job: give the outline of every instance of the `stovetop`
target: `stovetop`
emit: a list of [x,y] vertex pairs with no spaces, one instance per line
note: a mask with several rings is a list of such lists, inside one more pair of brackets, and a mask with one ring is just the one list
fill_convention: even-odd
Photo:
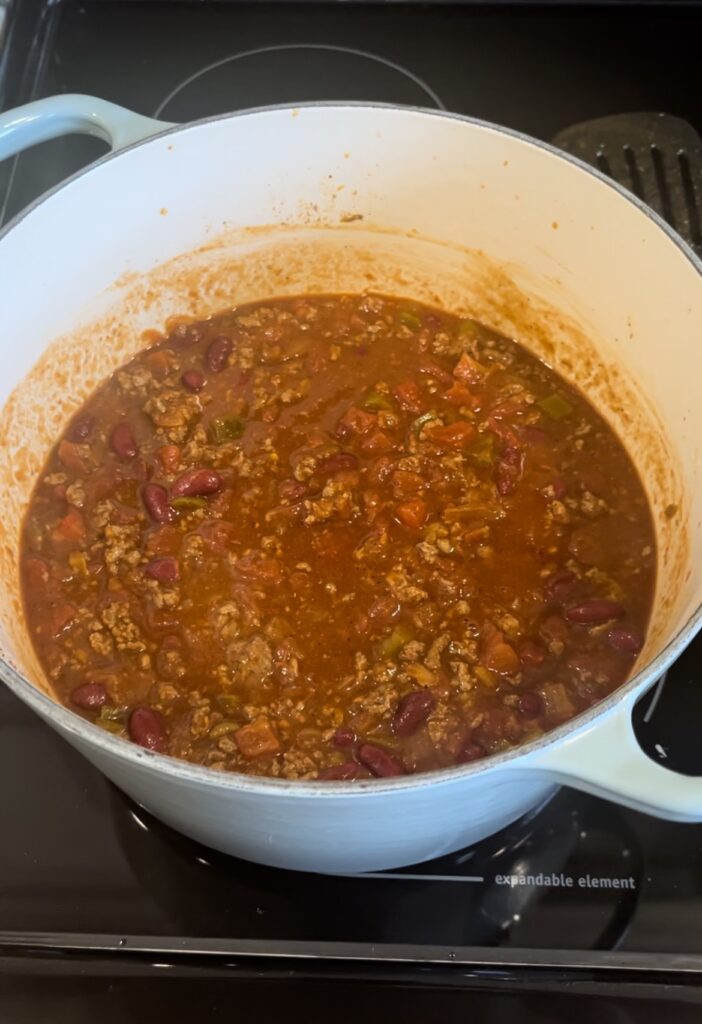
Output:
[[[4,689],[0,691],[0,1020],[9,1021],[215,1020],[253,1006],[264,1022],[285,1011],[291,1019],[445,1020],[469,1009],[472,1021],[579,1020],[661,1021],[672,998],[678,1022],[698,1020],[702,993],[702,827],[661,822],[565,788],[538,811],[477,846],[435,862],[363,878],[302,875],[252,865],[206,850],[170,831],[133,805]],[[56,92],[90,92],[150,115],[177,122],[241,107],[319,99],[378,99],[463,112],[549,139],[573,123],[632,110],[666,110],[702,130],[702,6],[412,5],[328,5],[126,0],[13,0],[0,53],[0,103],[5,107]],[[636,710],[636,731],[648,754],[680,772],[701,776],[702,641],[696,642]],[[4,222],[41,193],[106,151],[98,140],[70,136],[41,146],[0,167],[0,210]]]

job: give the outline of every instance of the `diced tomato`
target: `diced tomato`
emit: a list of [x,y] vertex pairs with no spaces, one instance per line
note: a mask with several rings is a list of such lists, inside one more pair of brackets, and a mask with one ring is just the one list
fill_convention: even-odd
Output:
[[453,375],[459,380],[469,385],[477,385],[481,384],[488,374],[488,368],[479,363],[465,352],[464,352],[454,368]]
[[255,581],[265,585],[275,585],[282,582],[283,576],[281,564],[277,559],[269,558],[258,558],[252,555],[245,555],[236,561],[235,570],[247,579]]
[[48,629],[50,634],[55,637],[59,636],[74,620],[76,613],[75,607],[66,603],[53,608],[48,615]]
[[170,368],[171,361],[168,351],[161,349],[157,349],[146,354],[144,358],[150,370],[157,376],[162,376],[166,374]]
[[496,630],[486,635],[481,661],[486,668],[496,673],[510,675],[516,673],[521,667],[520,659],[513,647],[504,640],[504,634],[500,631]]
[[416,382],[411,380],[407,380],[397,385],[392,392],[394,396],[402,407],[416,414],[420,414],[426,410],[427,406],[425,398]]
[[145,553],[149,555],[174,555],[178,553],[182,538],[181,532],[174,526],[166,524],[153,530],[147,538],[144,547]]
[[223,553],[230,550],[237,535],[237,530],[234,524],[223,520],[210,520],[204,522],[198,529],[198,533],[203,539],[206,546],[212,551],[219,553]]
[[159,447],[156,453],[164,472],[170,474],[176,472],[180,464],[181,458],[181,453],[180,448],[176,445],[169,444]]
[[47,562],[43,559],[36,557],[31,557],[24,560],[24,569],[25,575],[28,585],[32,588],[43,587],[48,583],[50,574]]
[[272,756],[279,753],[281,749],[280,742],[267,718],[259,717],[249,724],[242,727],[234,733],[234,738],[243,756],[249,760],[264,756]]
[[362,445],[363,451],[369,454],[374,454],[390,451],[394,446],[392,439],[387,433],[381,430],[377,430],[367,438]]
[[420,498],[410,500],[399,506],[395,510],[395,516],[401,523],[411,529],[418,529],[422,527],[426,521],[429,513],[427,504]]
[[519,434],[525,444],[531,448],[546,444],[549,440],[548,435],[544,429],[528,424],[519,427]]
[[425,434],[434,444],[443,449],[461,450],[466,448],[474,439],[476,435],[476,428],[471,424],[465,421],[458,421],[452,424],[426,427]]
[[392,472],[394,464],[394,460],[386,455],[382,455],[373,464],[368,474],[369,483],[377,484],[382,484]]
[[52,539],[55,544],[80,544],[85,540],[86,534],[86,527],[84,519],[81,513],[75,507],[71,507],[67,513],[54,529],[52,533]]
[[560,644],[566,644],[570,638],[570,629],[560,616],[553,615],[547,617],[541,624],[539,630],[539,634],[544,641],[549,645],[553,643]]
[[59,444],[58,449],[59,459],[66,468],[80,475],[84,475],[89,472],[89,468],[82,454],[78,445],[72,442],[62,439]]
[[463,383],[459,381],[455,381],[449,389],[443,394],[443,399],[451,405],[457,407],[466,407],[472,409],[477,408],[480,404],[480,399]]
[[416,494],[424,488],[425,484],[424,480],[418,473],[404,470],[396,470],[392,476],[391,482],[394,496],[400,499]]
[[351,435],[366,435],[377,425],[377,416],[371,413],[354,406],[351,406],[338,421],[336,428],[336,432],[337,436],[344,437]]

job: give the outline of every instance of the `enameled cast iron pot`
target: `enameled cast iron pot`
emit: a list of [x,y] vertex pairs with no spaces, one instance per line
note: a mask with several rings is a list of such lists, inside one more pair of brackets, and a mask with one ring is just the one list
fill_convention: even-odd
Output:
[[[504,129],[455,115],[378,105],[329,104],[242,112],[173,128],[88,97],[63,95],[0,116],[0,158],[63,133],[87,132],[107,140],[115,151],[26,209],[0,236],[0,287],[3,297],[0,437],[2,512],[0,539],[0,642],[3,678],[12,691],[133,798],[168,824],[204,843],[244,858],[284,867],[326,872],[376,870],[442,855],[496,831],[566,783],[665,818],[702,821],[702,780],[671,774],[641,753],[631,730],[631,707],[699,630],[702,612],[702,396],[699,343],[702,333],[702,267],[682,241],[642,204],[596,172],[541,143]],[[423,775],[358,783],[302,783],[219,773],[145,751],[93,726],[53,700],[28,642],[19,596],[17,558],[20,518],[48,448],[66,420],[98,382],[145,343],[141,333],[176,313],[202,316],[237,303],[276,295],[366,289],[414,297],[472,315],[519,338],[587,391],[631,449],[653,504],[661,562],[650,634],[633,678],[600,705],[531,744],[475,764]]]

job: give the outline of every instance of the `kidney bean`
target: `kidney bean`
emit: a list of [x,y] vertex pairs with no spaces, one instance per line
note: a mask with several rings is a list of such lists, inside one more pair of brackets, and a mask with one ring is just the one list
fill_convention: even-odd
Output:
[[338,452],[321,459],[317,464],[315,472],[324,475],[331,475],[346,470],[353,470],[357,469],[359,464],[356,456],[351,453],[343,452]]
[[358,760],[377,777],[393,777],[405,774],[404,770],[399,761],[386,750],[375,745],[366,743],[360,746],[357,752]]
[[547,579],[544,585],[544,595],[548,602],[552,601],[559,603],[572,591],[573,587],[577,580],[575,574],[567,570],[555,573]]
[[442,367],[430,360],[424,359],[419,364],[417,368],[419,373],[432,377],[445,386],[451,385],[453,380],[452,375]]
[[71,440],[79,443],[87,440],[95,426],[95,421],[92,416],[86,415],[74,421],[69,431]]
[[529,425],[524,425],[518,427],[520,436],[525,443],[529,446],[534,446],[546,444],[549,439],[547,432],[540,428]]
[[141,488],[142,499],[149,515],[154,522],[161,523],[167,523],[171,521],[175,518],[175,513],[169,504],[168,494],[165,488],[157,484],[151,483],[147,483]]
[[340,765],[336,765],[322,770],[318,775],[319,780],[328,781],[344,781],[357,779],[361,770],[359,765],[355,762],[351,761]]
[[203,372],[193,368],[184,371],[181,377],[182,384],[189,390],[194,392],[198,392],[205,386],[205,378]]
[[138,448],[130,425],[125,422],[121,422],[113,430],[110,437],[110,446],[114,453],[122,460],[128,460],[134,458],[137,454]]
[[343,726],[336,730],[331,742],[338,748],[347,748],[353,746],[356,741],[356,734],[350,726]]
[[166,583],[173,583],[177,581],[179,577],[179,565],[176,559],[172,557],[161,557],[151,560],[145,567],[144,572],[149,578]]
[[171,488],[172,498],[196,496],[204,496],[214,494],[222,488],[222,478],[215,470],[204,468],[194,468],[183,473],[173,484]]
[[538,644],[531,641],[525,641],[520,647],[518,652],[521,660],[524,665],[532,667],[538,667],[544,662],[546,655],[545,650]]
[[278,492],[280,500],[288,503],[295,503],[299,501],[308,493],[308,489],[306,485],[291,478],[280,481],[278,488]]
[[477,743],[472,741],[467,741],[460,750],[456,759],[456,764],[467,764],[485,757],[485,752],[481,746]]
[[435,698],[429,690],[424,689],[409,693],[401,699],[392,720],[392,730],[397,736],[405,737],[414,734],[427,719],[435,704]]
[[71,694],[71,699],[72,703],[84,710],[90,710],[99,708],[109,702],[109,697],[106,689],[102,684],[96,683],[86,683],[73,690]]
[[389,596],[379,598],[368,608],[367,613],[368,619],[381,626],[388,625],[400,614],[401,607],[396,598]]
[[591,469],[580,473],[580,480],[583,489],[599,497],[606,497],[608,490],[608,486],[607,477],[600,471],[596,469]]
[[524,462],[523,453],[515,447],[506,447],[495,471],[495,481],[498,493],[503,497],[513,493],[522,475]]
[[129,717],[128,728],[130,738],[136,743],[150,750],[158,752],[166,752],[167,733],[164,720],[159,712],[148,706],[142,706],[134,709]]
[[551,490],[552,494],[546,496],[552,497],[556,500],[562,501],[566,497],[568,489],[564,479],[556,477],[548,487],[544,489],[546,491]]
[[643,644],[643,640],[639,633],[635,630],[627,627],[615,627],[607,633],[608,640],[611,646],[617,650],[628,653],[634,654],[638,654],[642,648]]
[[539,694],[532,692],[525,692],[520,695],[518,708],[523,715],[528,718],[536,718],[542,711],[544,706],[542,698]]
[[565,619],[569,622],[585,625],[599,624],[612,619],[620,618],[625,611],[622,605],[616,602],[602,599],[593,599],[567,609],[563,613]]
[[210,344],[205,354],[204,360],[206,368],[213,373],[221,373],[226,367],[228,360],[233,348],[233,344],[231,339],[224,335],[219,335]]

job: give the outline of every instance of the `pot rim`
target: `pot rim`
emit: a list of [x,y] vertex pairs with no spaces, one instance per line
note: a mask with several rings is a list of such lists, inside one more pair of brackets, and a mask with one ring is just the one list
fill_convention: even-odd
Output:
[[[183,782],[263,796],[267,794],[296,798],[383,796],[392,793],[459,781],[493,769],[505,769],[554,745],[572,734],[584,731],[646,686],[657,679],[690,642],[702,626],[702,601],[656,657],[603,700],[581,714],[530,742],[465,765],[388,779],[381,778],[352,782],[303,781],[251,776],[241,773],[219,771],[145,749],[130,741],[114,737],[45,694],[0,656],[0,677],[23,702],[79,740],[136,766],[163,772]],[[308,109],[377,110],[456,121],[513,139],[573,166],[614,191],[665,234],[702,278],[702,262],[682,238],[653,210],[635,195],[594,167],[546,142],[514,129],[476,118],[443,110],[378,102],[350,101],[321,101],[290,104],[275,104],[216,115],[164,128],[153,135],[106,154],[67,178],[29,204],[0,230],[0,243],[26,217],[60,191],[101,165],[130,151],[194,127],[261,114]]]

